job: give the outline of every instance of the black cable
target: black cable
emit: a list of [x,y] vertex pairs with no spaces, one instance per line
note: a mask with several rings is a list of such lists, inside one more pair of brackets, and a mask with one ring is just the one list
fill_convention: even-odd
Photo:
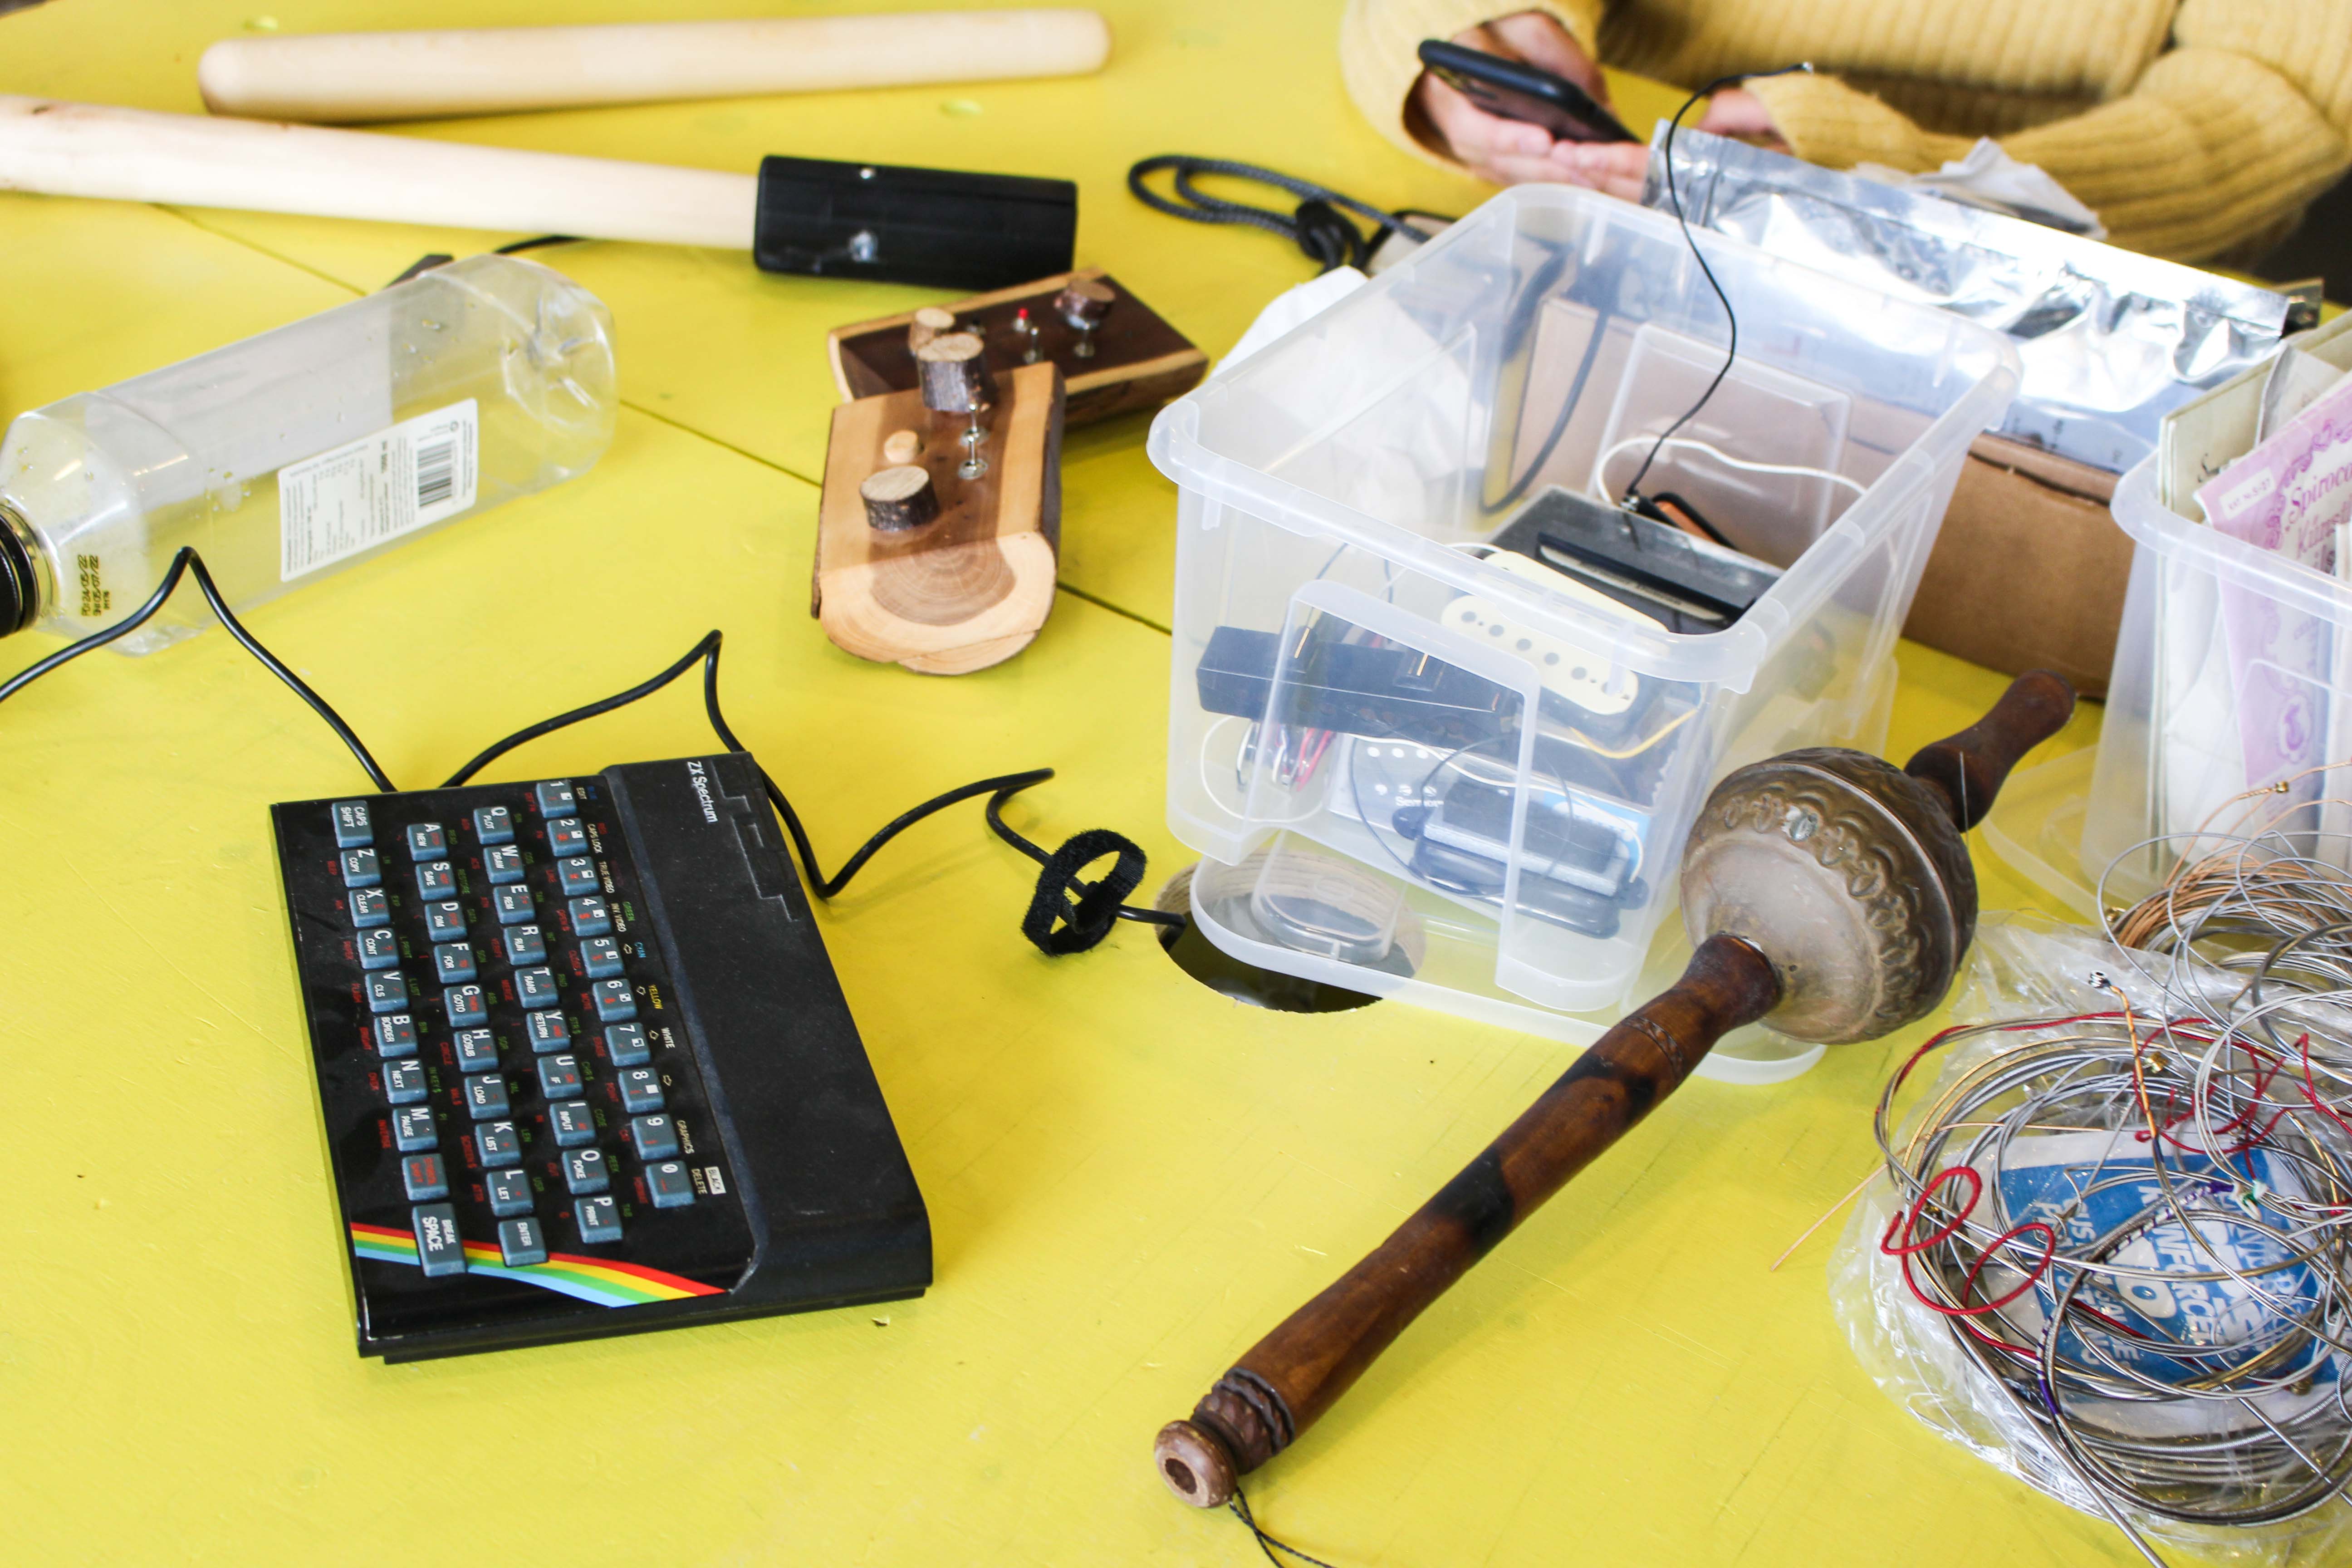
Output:
[[[790,835],[813,894],[829,901],[898,834],[950,805],[988,794],[987,823],[1006,843],[1044,865],[1022,931],[1050,956],[1085,951],[1099,943],[1118,918],[1181,929],[1184,917],[1121,901],[1140,882],[1145,855],[1132,841],[1105,828],[1081,832],[1050,855],[1003,823],[1001,807],[1016,793],[1055,776],[1050,767],[985,779],[948,791],[907,811],[877,832],[829,879],[823,875],[804,827],[788,799],[755,758],[751,758],[766,794]],[[153,617],[186,574],[193,574],[208,604],[238,643],[304,700],[341,739],[380,791],[399,792],[351,728],[329,704],[247,632],[226,604],[194,547],[182,547],[150,599],[126,618],[50,655],[0,685],[0,702],[68,661],[125,636]],[[723,634],[715,628],[664,671],[631,689],[523,728],[487,747],[448,778],[441,788],[459,787],[495,760],[529,742],[641,700],[667,687],[699,662],[705,667],[705,710],[715,734],[729,750],[752,756],[725,721],[718,695],[718,670]],[[1118,857],[1112,872],[1090,883],[1077,874],[1105,855]]]
[[1810,62],[1801,62],[1771,71],[1738,73],[1718,78],[1701,87],[1679,107],[1669,124],[1663,147],[1667,191],[1684,238],[1726,313],[1728,336],[1725,361],[1698,399],[1659,436],[1623,492],[1623,501],[1629,505],[1639,498],[1639,485],[1669,439],[1702,410],[1726,379],[1737,358],[1738,323],[1727,296],[1695,239],[1679,193],[1673,156],[1675,136],[1687,110],[1719,89],[1745,81],[1812,71]]
[[527,250],[549,246],[581,242],[583,237],[557,234],[548,234],[520,239],[494,248],[491,254],[512,255]]
[[[658,675],[629,689],[526,727],[490,745],[446,780],[441,788],[458,788],[495,759],[527,742],[570,725],[615,710],[658,691],[706,658],[715,663],[722,634],[715,629],[699,640],[688,653]],[[721,731],[722,737],[734,751],[742,749]]]
[[142,626],[161,609],[184,575],[192,573],[205,600],[236,640],[305,701],[344,742],[374,784],[384,792],[397,790],[355,733],[330,704],[252,637],[226,605],[194,546],[184,546],[175,553],[166,574],[146,602],[130,616],[50,655],[0,685],[0,702],[65,663],[112,642]]
[[[1080,834],[1050,855],[1013,830],[1002,819],[1001,808],[1014,794],[1055,776],[1049,767],[992,777],[959,786],[908,809],[869,837],[831,878],[824,874],[804,826],[786,795],[754,757],[763,791],[783,823],[814,897],[828,900],[838,895],[878,851],[908,827],[950,806],[983,795],[992,796],[985,813],[990,826],[1009,844],[1045,866],[1023,930],[1032,942],[1053,955],[1085,951],[1099,942],[1118,918],[1182,927],[1182,916],[1129,906],[1121,901],[1140,879],[1144,853],[1122,837],[1099,828]],[[726,721],[719,698],[718,677],[723,633],[714,628],[665,670],[637,686],[527,727],[488,746],[449,778],[442,787],[456,787],[514,748],[572,724],[609,712],[657,692],[699,663],[703,666],[705,712],[716,736],[730,751],[752,755]],[[1113,874],[1089,884],[1076,873],[1107,854],[1120,857]]]
[[[1009,826],[1001,816],[1002,807],[1018,790],[1052,775],[1052,770],[1041,770],[1035,780],[1024,775],[1013,775],[1025,781],[997,791],[983,810],[988,825],[1007,843],[1042,865],[1051,866],[1055,858]],[[1150,907],[1130,906],[1120,902],[1114,910],[1116,918],[1181,931],[1188,922],[1183,915]],[[998,781],[985,781],[982,785],[970,786],[957,796],[962,799]]]
[[[1590,333],[1578,367],[1563,397],[1550,429],[1517,479],[1494,501],[1481,500],[1482,514],[1490,517],[1507,510],[1521,499],[1553,456],[1579,405],[1606,335],[1596,318],[1595,329]],[[1522,295],[1503,341],[1507,346],[1533,337],[1533,323],[1573,256],[1562,251],[1534,275]]]
[[[580,242],[580,237],[550,234],[523,238],[495,248],[486,254],[510,255],[546,246]],[[451,263],[456,258],[448,253],[428,253],[419,258],[384,286],[388,288],[406,282],[425,272]]]
[[[1140,160],[1129,170],[1128,187],[1139,200],[1164,214],[1194,222],[1254,226],[1288,238],[1327,272],[1345,264],[1364,268],[1373,249],[1392,232],[1417,234],[1405,220],[1408,216],[1438,216],[1406,212],[1389,213],[1324,186],[1249,163],[1183,154],[1164,154]],[[1220,176],[1265,184],[1301,199],[1292,214],[1211,195],[1194,183],[1202,176]],[[1163,195],[1148,186],[1147,175],[1171,169],[1174,197]],[[1369,239],[1342,215],[1343,208],[1375,226]]]
[[1267,1560],[1278,1568],[1288,1568],[1274,1554],[1277,1550],[1316,1568],[1335,1568],[1334,1564],[1311,1555],[1274,1536],[1260,1525],[1250,1508],[1240,1484],[1235,1480],[1234,1498],[1229,1500],[1228,1508],[1251,1531]]

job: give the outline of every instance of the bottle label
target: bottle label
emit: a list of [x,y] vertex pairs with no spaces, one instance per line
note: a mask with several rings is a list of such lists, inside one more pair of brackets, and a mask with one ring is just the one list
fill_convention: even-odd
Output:
[[415,530],[462,513],[475,504],[478,465],[478,402],[469,398],[281,468],[278,473],[282,581],[290,582]]

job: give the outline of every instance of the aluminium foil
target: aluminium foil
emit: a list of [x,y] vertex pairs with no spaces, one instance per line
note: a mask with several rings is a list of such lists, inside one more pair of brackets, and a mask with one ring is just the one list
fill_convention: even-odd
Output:
[[[2167,412],[2275,352],[2282,336],[2316,319],[2305,300],[2007,216],[1826,169],[1742,142],[1685,128],[1673,137],[1674,188],[1688,224],[1738,237],[1771,254],[1904,300],[1931,303],[2005,332],[2017,342],[2023,370],[2020,392],[1999,434],[2106,470],[2120,471],[2155,449],[2160,422]],[[1643,205],[1673,214],[1661,124],[1643,195]]]

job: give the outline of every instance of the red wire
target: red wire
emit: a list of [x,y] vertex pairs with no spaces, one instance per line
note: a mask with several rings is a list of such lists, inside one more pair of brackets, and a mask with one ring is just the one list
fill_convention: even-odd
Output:
[[1974,1316],[1990,1312],[2009,1304],[2039,1282],[2053,1263],[2058,1238],[2053,1227],[2042,1221],[2028,1221],[2003,1234],[1980,1253],[1964,1279],[1959,1300],[1967,1302],[1984,1267],[2007,1242],[2030,1231],[2040,1230],[2046,1238],[2045,1255],[2018,1287],[2000,1299],[1973,1307],[1935,1308],[1949,1316]]
[[[1999,1310],[2040,1284],[2053,1265],[2058,1240],[2054,1227],[2042,1221],[2027,1221],[2002,1234],[1979,1253],[1964,1279],[1959,1300],[1966,1303],[1985,1267],[2005,1245],[2032,1230],[2046,1237],[2043,1257],[2015,1288],[1997,1300],[1975,1305],[1948,1306],[1927,1296],[1911,1271],[1912,1258],[1947,1241],[1960,1230],[1982,1195],[1982,1180],[1971,1166],[1951,1166],[1935,1173],[1911,1205],[1891,1222],[1880,1243],[1882,1252],[1898,1258],[1906,1287],[1919,1304],[1956,1322],[1955,1326],[1985,1346],[2027,1361],[2037,1359],[2033,1348],[2012,1343],[1983,1331],[1970,1320]],[[1927,1039],[1897,1068],[1889,1093],[1897,1092],[1919,1061],[1957,1036],[2042,1030],[2079,1024],[2128,1020],[2122,1011],[2015,1022],[1991,1027],[1977,1025],[1951,1026]],[[1959,1213],[1932,1237],[1897,1245],[1895,1237],[1913,1233],[1929,1201],[1947,1180],[1961,1179],[1970,1190]],[[2224,1133],[2250,1121],[2284,1062],[2239,1038],[2231,1042],[2258,1066],[2269,1064],[2255,1083],[2247,1106],[2215,1131]],[[2219,1026],[2200,1018],[2168,1024],[2163,1034],[2204,1045],[2227,1037]],[[2307,1033],[2297,1043],[2303,1058],[2306,1094],[2313,1106],[2352,1135],[2352,1127],[2319,1100],[2311,1066]],[[2193,1113],[2195,1106],[2136,1136],[2143,1142],[2160,1139],[2189,1153],[2205,1153],[2173,1136],[2168,1130]],[[2147,1335],[2078,1300],[2068,1307],[2119,1334],[2144,1341]],[[2294,1107],[2287,1105],[2228,1156],[2245,1152],[2261,1143]],[[2136,1077],[2143,1045],[2136,1035],[2133,1042]],[[2177,1102],[2178,1094],[2168,1090],[2166,1110]]]
[[2352,1123],[2347,1123],[2318,1097],[2308,1046],[2309,1037],[2307,1032],[2301,1036],[2297,1043],[2303,1071],[2303,1079],[2310,1103],[2348,1134],[2352,1134]]
[[[1982,1195],[1982,1179],[1971,1166],[1948,1166],[1930,1179],[1915,1202],[1888,1228],[1880,1244],[1882,1252],[1905,1258],[1935,1247],[1954,1235],[1965,1223]],[[1970,1191],[1960,1211],[1937,1232],[1923,1240],[1898,1247],[1893,1243],[1896,1234],[1911,1235],[1933,1194],[1947,1180],[1956,1176],[1964,1180]]]

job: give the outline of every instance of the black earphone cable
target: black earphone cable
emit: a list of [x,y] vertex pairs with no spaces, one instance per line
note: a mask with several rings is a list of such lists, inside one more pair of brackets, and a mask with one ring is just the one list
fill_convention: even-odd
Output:
[[1727,318],[1727,341],[1725,360],[1696,401],[1658,436],[1623,492],[1622,503],[1633,507],[1641,499],[1639,487],[1666,443],[1707,405],[1731,371],[1738,353],[1738,321],[1727,295],[1696,242],[1682,201],[1674,163],[1674,141],[1682,121],[1690,109],[1719,90],[1744,81],[1813,71],[1810,62],[1801,62],[1770,71],[1738,73],[1717,78],[1703,86],[1685,100],[1670,121],[1662,150],[1666,190],[1685,242]]
[[139,628],[157,614],[185,575],[193,575],[203,595],[232,637],[267,668],[298,694],[324,721],[349,749],[373,782],[383,791],[393,792],[396,788],[350,726],[330,704],[250,635],[226,604],[196,551],[190,545],[177,551],[158,586],[140,607],[121,621],[80,639],[35,663],[0,685],[0,702],[70,660],[111,643]]
[[[460,787],[495,760],[535,739],[652,696],[699,664],[704,668],[704,706],[712,731],[728,749],[751,758],[767,796],[787,830],[813,895],[830,901],[881,849],[906,829],[947,807],[981,795],[990,796],[984,814],[988,825],[1005,843],[1043,866],[1022,930],[1034,945],[1054,956],[1090,950],[1122,919],[1182,929],[1182,915],[1123,902],[1139,883],[1147,862],[1139,846],[1109,829],[1087,829],[1049,853],[1005,824],[1001,810],[1014,795],[1055,776],[1046,767],[979,780],[945,792],[906,811],[868,838],[832,877],[824,876],[803,825],[786,796],[727,722],[719,700],[718,676],[723,633],[714,628],[663,671],[632,688],[522,728],[486,748],[444,781],[443,788]],[[0,685],[0,702],[72,659],[127,636],[156,615],[184,576],[193,575],[208,604],[237,642],[305,700],[343,742],[376,786],[386,794],[399,792],[341,715],[249,634],[226,604],[194,548],[183,546],[150,598],[126,618],[56,651]],[[1078,873],[1104,857],[1116,857],[1112,871],[1091,882]]]

